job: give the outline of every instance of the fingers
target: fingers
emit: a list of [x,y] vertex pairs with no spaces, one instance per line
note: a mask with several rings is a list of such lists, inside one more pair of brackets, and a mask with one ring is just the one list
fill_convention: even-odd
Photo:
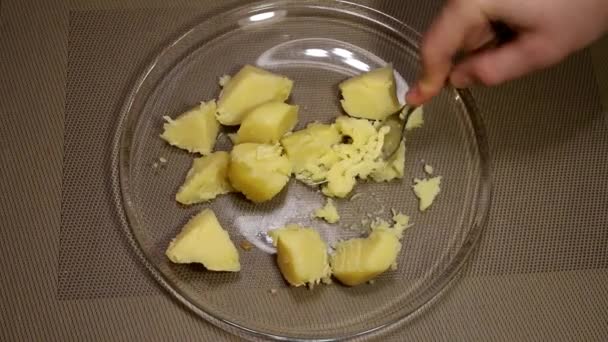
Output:
[[524,35],[507,44],[496,49],[481,51],[468,57],[454,68],[450,75],[450,83],[457,88],[466,88],[476,83],[480,83],[490,86],[499,84],[509,80],[515,79],[533,71],[537,70],[555,63],[561,58],[555,54],[541,47],[544,45],[535,37],[528,35]]
[[439,93],[449,76],[452,66],[452,59],[466,44],[473,47],[474,43],[466,39],[470,32],[477,31],[487,22],[477,7],[473,6],[474,1],[466,0],[453,0],[448,3],[425,36],[421,48],[421,56],[423,68],[423,76],[407,95],[406,99],[408,103],[420,105]]
[[495,33],[488,21],[480,28],[472,31],[467,34],[463,43],[461,52],[466,53],[473,53],[477,50],[485,48],[492,43],[495,39]]

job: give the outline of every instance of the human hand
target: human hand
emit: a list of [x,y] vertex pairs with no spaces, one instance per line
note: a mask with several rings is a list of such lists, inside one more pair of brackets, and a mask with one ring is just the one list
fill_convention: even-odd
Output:
[[[557,63],[573,52],[583,48],[601,36],[608,28],[608,0],[449,0],[424,37],[421,48],[421,56],[423,67],[422,77],[408,93],[406,98],[408,103],[418,105],[423,103],[438,94],[447,81],[457,88],[464,88],[476,83],[488,85],[496,85]],[[506,24],[515,34],[514,39],[498,47],[486,49],[479,48],[494,38],[491,22],[500,22]],[[457,53],[463,53],[467,56],[454,66],[453,59]]]

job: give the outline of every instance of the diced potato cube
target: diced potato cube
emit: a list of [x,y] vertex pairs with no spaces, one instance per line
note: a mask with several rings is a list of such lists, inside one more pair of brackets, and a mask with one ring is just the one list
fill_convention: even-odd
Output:
[[166,122],[164,125],[164,131],[161,137],[171,145],[188,151],[192,153],[199,153],[203,155],[211,153],[215,144],[219,128],[219,124],[216,119],[216,111],[217,107],[215,101],[210,101],[206,103],[202,102],[200,106],[181,115],[175,120],[165,116]]
[[336,251],[330,258],[332,273],[340,282],[348,286],[355,286],[369,281],[388,270],[396,264],[396,260],[401,248],[401,244],[396,234],[384,229],[375,230],[366,238],[357,238],[348,240],[341,242],[336,245]]
[[298,106],[289,105],[282,102],[269,102],[254,109],[246,115],[238,131],[237,139],[237,143],[245,143],[249,142],[256,143],[276,144],[286,133],[292,131],[296,124],[298,119]]
[[233,77],[224,86],[218,102],[218,113],[217,118],[219,122],[225,125],[237,125],[241,123],[247,113],[256,107],[270,101],[275,101],[284,102],[289,96],[293,86],[293,82],[287,78],[255,67],[250,65],[246,65]]
[[401,106],[397,98],[395,80],[392,66],[387,66],[349,79],[340,84],[343,100],[341,101],[343,109],[351,116],[361,118],[375,120],[383,120],[400,109]]
[[440,192],[440,186],[442,178],[441,176],[425,179],[415,179],[414,182],[413,189],[415,194],[419,199],[419,210],[424,211],[428,209],[433,203]]
[[173,262],[181,264],[194,263],[198,263],[203,264],[209,271],[220,271],[239,272],[240,266],[238,251],[226,231],[222,228],[213,211],[209,209],[205,209],[200,213],[192,218],[170,244],[166,252],[167,257]]
[[331,198],[327,198],[325,206],[314,211],[314,217],[322,219],[329,223],[333,224],[338,222],[340,220],[340,216],[334,202]]
[[284,228],[274,230],[269,233],[277,250],[277,261],[280,269],[285,279],[293,286],[297,287],[305,285],[313,286],[321,282],[329,282],[331,274],[331,270],[328,261],[327,247],[325,243],[321,238],[318,232],[311,228],[303,228],[296,225],[291,225]]
[[233,190],[228,180],[227,174],[230,158],[228,152],[220,151],[194,160],[191,168],[186,175],[186,179],[176,195],[177,202],[187,205],[204,202],[214,199],[219,195],[228,193]]
[[273,145],[250,143],[246,143],[235,146],[231,153],[231,160],[228,173],[229,180],[234,188],[244,194],[246,198],[256,203],[266,202],[276,196],[285,186],[288,182],[291,174],[291,164],[288,158],[282,155],[282,148],[278,145]]
[[337,161],[337,157],[333,151],[332,146],[341,142],[342,137],[335,125],[329,125],[318,123],[310,123],[306,129],[295,132],[282,138],[281,142],[290,161],[291,161],[296,178],[308,184],[312,184],[324,181],[328,170]]

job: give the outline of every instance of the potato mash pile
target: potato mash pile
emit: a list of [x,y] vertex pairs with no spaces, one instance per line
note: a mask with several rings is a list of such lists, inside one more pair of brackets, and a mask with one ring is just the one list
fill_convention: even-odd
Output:
[[[285,77],[248,65],[235,75],[220,77],[222,90],[218,99],[205,102],[175,118],[166,117],[161,138],[174,147],[198,154],[175,196],[176,201],[184,205],[208,202],[223,194],[238,192],[254,203],[268,202],[282,192],[292,177],[312,187],[320,187],[327,200],[325,205],[314,212],[313,216],[335,224],[341,219],[333,198],[345,198],[351,194],[359,181],[387,182],[404,177],[405,145],[402,140],[396,153],[386,161],[381,153],[387,134],[396,127],[385,119],[402,109],[396,96],[394,73],[392,67],[381,68],[347,80],[340,85],[343,109],[347,115],[338,115],[333,123],[310,122],[303,130],[293,131],[299,121],[299,106],[287,102],[295,83]],[[370,236],[338,242],[331,254],[316,229],[292,225],[269,232],[277,251],[278,266],[285,279],[293,286],[312,286],[322,283],[330,283],[332,276],[344,285],[353,286],[366,282],[395,267],[403,234],[409,223],[408,216],[395,213],[392,224],[378,219],[372,224]],[[189,221],[168,247],[166,254],[173,263],[201,263],[210,271],[240,271],[238,251],[212,211],[205,209]],[[427,210],[439,193],[441,176],[428,179],[415,179],[414,193],[420,200],[420,211]],[[234,146],[231,151],[213,151],[222,125],[240,127],[231,138]],[[418,110],[407,124],[407,130],[423,125],[422,110]]]

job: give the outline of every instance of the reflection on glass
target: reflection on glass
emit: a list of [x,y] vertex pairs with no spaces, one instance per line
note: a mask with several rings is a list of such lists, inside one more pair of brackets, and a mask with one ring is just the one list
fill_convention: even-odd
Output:
[[273,11],[271,12],[267,12],[254,15],[253,15],[248,19],[252,22],[255,22],[267,20],[272,18],[275,16],[275,12]]
[[306,49],[305,51],[305,55],[313,57],[327,57],[329,56],[329,52],[325,50],[321,49],[311,48],[313,49]]
[[346,50],[342,48],[335,48],[332,50],[335,55],[346,58],[351,58],[353,55],[354,54],[350,51]]
[[365,72],[370,71],[370,66],[367,64],[357,59],[351,58],[345,58],[344,61],[347,64],[357,69]]

